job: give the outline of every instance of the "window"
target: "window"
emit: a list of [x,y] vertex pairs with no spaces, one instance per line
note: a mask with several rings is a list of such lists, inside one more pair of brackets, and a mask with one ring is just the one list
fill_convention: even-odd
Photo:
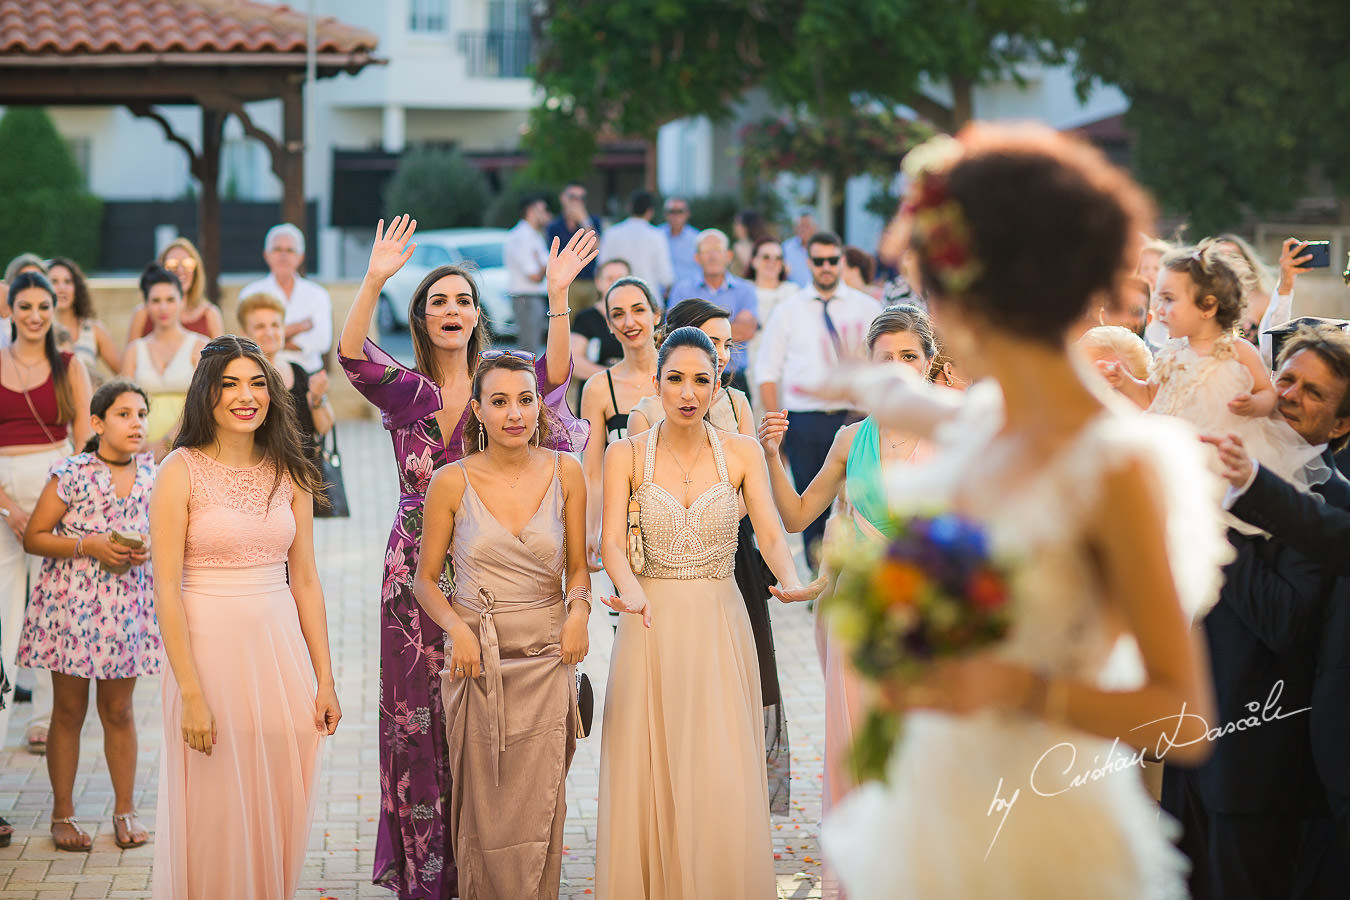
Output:
[[80,174],[84,188],[90,188],[90,178],[92,142],[90,137],[77,137],[69,139],[67,143],[72,157]]
[[503,257],[504,243],[490,243],[488,244],[460,245],[457,250],[466,260],[470,260],[480,269],[500,268],[504,266]]
[[448,26],[448,0],[409,0],[409,31],[423,33],[442,33],[446,31]]

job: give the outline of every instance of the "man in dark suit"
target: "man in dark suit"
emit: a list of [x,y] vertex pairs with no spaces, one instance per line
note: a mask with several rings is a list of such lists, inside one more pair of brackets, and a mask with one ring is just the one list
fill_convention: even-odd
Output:
[[[1252,463],[1235,437],[1215,441],[1237,495],[1231,512],[1272,535],[1273,539],[1311,558],[1327,576],[1337,576],[1320,613],[1308,726],[1312,757],[1328,805],[1343,837],[1342,853],[1350,853],[1350,736],[1350,481],[1335,468],[1334,456],[1350,439],[1350,337],[1335,327],[1321,326],[1300,331],[1283,347],[1275,382],[1279,414],[1309,443],[1320,448],[1330,477],[1313,488],[1317,496],[1297,490],[1266,469]],[[1288,608],[1289,627],[1298,627],[1308,611],[1296,605]],[[1350,896],[1350,885],[1342,879],[1335,896]],[[1335,862],[1339,878],[1345,878],[1342,856]]]

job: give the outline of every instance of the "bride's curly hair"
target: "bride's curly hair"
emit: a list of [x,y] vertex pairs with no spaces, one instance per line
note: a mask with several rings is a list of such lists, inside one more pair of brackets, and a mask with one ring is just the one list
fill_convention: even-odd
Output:
[[[923,284],[944,299],[978,314],[991,324],[1026,339],[1058,344],[1095,297],[1112,293],[1135,266],[1139,235],[1148,231],[1155,214],[1150,199],[1128,174],[1087,143],[1044,126],[977,123],[962,129],[954,161],[941,172],[947,197],[959,205],[961,223],[943,235],[947,242],[927,252],[923,240],[909,239],[918,258]],[[952,236],[967,246],[957,247],[974,260],[969,281],[954,290],[942,291],[950,273]]]

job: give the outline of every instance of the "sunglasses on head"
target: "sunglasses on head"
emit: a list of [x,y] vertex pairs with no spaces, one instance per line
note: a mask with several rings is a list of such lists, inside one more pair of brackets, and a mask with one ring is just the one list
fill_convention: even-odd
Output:
[[201,350],[199,355],[203,357],[225,353],[231,353],[240,348],[248,352],[262,353],[261,348],[256,342],[249,338],[236,335],[223,335],[208,342]]
[[531,352],[523,350],[506,350],[492,349],[484,351],[479,354],[480,360],[485,361],[492,360],[508,356],[525,361],[533,363],[537,358],[535,354]]
[[811,256],[809,261],[815,266],[819,267],[827,265],[836,266],[840,263],[842,257],[839,254],[825,257]]

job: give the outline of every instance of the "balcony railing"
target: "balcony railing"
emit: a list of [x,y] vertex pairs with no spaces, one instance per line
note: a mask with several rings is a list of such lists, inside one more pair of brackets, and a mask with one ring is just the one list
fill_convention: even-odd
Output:
[[469,77],[503,78],[528,78],[529,67],[533,61],[534,46],[531,32],[523,30],[488,30],[484,31],[466,31],[458,33],[458,49],[466,58]]

